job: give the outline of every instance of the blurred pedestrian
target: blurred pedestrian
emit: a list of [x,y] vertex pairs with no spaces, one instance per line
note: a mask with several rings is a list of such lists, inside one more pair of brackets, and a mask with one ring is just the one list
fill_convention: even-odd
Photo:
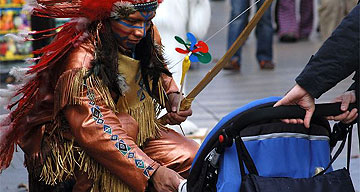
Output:
[[[210,25],[211,9],[209,0],[168,0],[162,2],[157,10],[156,17],[152,20],[159,30],[161,37],[161,41],[164,46],[164,56],[168,63],[168,67],[176,83],[179,88],[182,74],[182,61],[185,56],[175,51],[175,48],[180,46],[174,37],[178,36],[186,40],[186,33],[191,32],[198,39],[202,40],[205,36]],[[189,134],[196,131],[198,128],[195,123],[191,122],[190,120],[186,120],[181,124],[185,134]],[[178,126],[172,126],[170,127],[179,132]],[[182,92],[186,92],[185,86]]]
[[[271,17],[271,5],[265,12],[258,23],[255,30],[255,35],[257,39],[256,57],[258,62],[261,69],[274,69],[275,65],[272,60],[273,58],[273,49],[272,51],[273,43],[273,31]],[[249,17],[249,11],[246,11],[243,15],[233,22],[230,25],[228,32],[228,40],[227,45],[229,49],[232,45],[248,23]],[[230,20],[234,19],[237,16],[246,10],[250,5],[250,0],[231,0],[231,11]],[[242,48],[241,46],[231,59],[229,63],[224,66],[224,69],[229,70],[240,70],[241,62],[241,54]],[[257,9],[259,9],[265,0],[260,0],[260,3],[257,4]]]
[[356,5],[358,1],[359,0],[340,0],[342,1],[336,0],[320,0],[320,6],[318,12],[319,16],[320,34],[322,40],[324,40],[328,38],[331,34],[334,29],[338,26],[341,21]]
[[[360,5],[357,5],[344,19],[341,23],[324,43],[315,55],[310,60],[300,75],[296,79],[296,85],[286,94],[284,98],[277,102],[274,106],[296,104],[306,110],[306,114],[304,120],[294,119],[284,121],[292,123],[304,123],[305,127],[309,127],[312,115],[315,109],[314,98],[319,98],[324,93],[330,89],[342,80],[350,75],[355,71],[358,71],[354,77],[355,82],[349,89],[349,91],[356,90],[358,98],[359,86],[359,50],[360,52],[359,44],[360,40],[359,31]],[[353,95],[353,91],[337,98],[337,101],[342,101],[341,111],[346,111],[350,102],[355,102]],[[358,111],[345,112],[342,116],[332,119],[349,121],[354,119],[354,114]]]
[[278,0],[278,12],[277,16],[278,24],[279,31],[278,32],[280,42],[295,42],[300,39],[308,39],[311,33],[313,25],[313,16],[314,10],[313,12],[314,0],[300,0],[300,4],[299,13],[300,18],[297,20],[296,4],[296,0]]

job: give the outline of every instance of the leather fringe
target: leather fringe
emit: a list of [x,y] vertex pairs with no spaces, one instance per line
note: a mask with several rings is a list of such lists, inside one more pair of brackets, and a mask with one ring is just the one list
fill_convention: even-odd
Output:
[[46,158],[45,162],[41,171],[40,177],[40,181],[44,181],[47,185],[54,185],[58,183],[56,182],[62,182],[73,176],[74,176],[74,170],[76,162],[74,154],[74,150],[73,141],[68,142],[64,142],[63,146],[58,144],[58,143],[54,141],[49,143],[52,150],[51,150]]
[[78,169],[88,174],[89,178],[93,180],[94,182],[91,192],[131,192],[132,190],[118,178],[112,174],[105,168],[94,160],[89,156],[79,147],[74,146],[74,140],[70,141],[64,141],[62,145],[57,145],[55,141],[50,144],[52,148],[52,152],[47,156],[45,164],[43,166],[40,177],[40,181],[44,181],[48,185],[55,185],[64,181],[74,176],[74,170]]
[[156,104],[152,98],[146,96],[145,100],[140,103],[136,106],[135,107],[127,108],[127,113],[134,118],[137,123],[138,123],[139,129],[138,135],[137,138],[137,142],[136,142],[138,146],[143,146],[147,139],[153,138],[157,138],[161,136],[159,129],[161,128],[156,121],[156,111],[155,109],[157,104]]
[[158,82],[158,89],[159,97],[158,102],[161,107],[165,108],[166,104],[167,97],[166,92],[160,80]]
[[[86,93],[85,89],[84,78],[87,74],[88,70],[87,68],[77,69],[69,70],[63,73],[60,77],[55,88],[54,96],[55,94],[54,103],[54,112],[55,110],[54,116],[57,116],[58,112],[66,105],[71,105],[82,104],[83,102],[82,98],[86,97]],[[102,82],[98,77],[93,74],[86,78],[86,82],[87,88],[97,92],[95,93],[101,97],[95,100],[98,103],[102,102],[109,107],[114,111],[116,111],[116,107],[114,102],[108,89]]]
[[83,151],[81,151],[79,160],[80,164],[80,170],[84,171],[85,172],[89,175],[89,178],[94,180],[94,184],[92,189],[91,192],[131,192],[132,190],[125,184],[122,181],[112,174],[106,169],[90,157]]
[[160,130],[167,130],[167,128],[159,122],[157,118],[162,109],[165,104],[165,97],[166,95],[163,88],[161,82],[158,83],[159,89],[159,98],[156,100],[148,96],[136,106],[130,107],[127,102],[126,96],[121,97],[117,103],[118,111],[127,113],[135,119],[138,124],[139,128],[136,144],[141,147],[143,146],[147,139],[159,138],[161,135]]

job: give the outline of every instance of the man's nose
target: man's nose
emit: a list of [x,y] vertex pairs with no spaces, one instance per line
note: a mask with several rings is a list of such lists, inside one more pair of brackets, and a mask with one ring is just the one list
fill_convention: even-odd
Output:
[[146,32],[145,25],[144,25],[140,28],[136,28],[134,34],[136,37],[140,38],[144,38],[146,36]]

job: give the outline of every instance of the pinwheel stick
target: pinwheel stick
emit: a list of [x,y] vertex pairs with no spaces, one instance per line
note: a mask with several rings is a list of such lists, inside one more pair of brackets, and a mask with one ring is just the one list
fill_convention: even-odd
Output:
[[[178,113],[181,107],[181,97],[179,97],[179,103],[178,101],[177,111],[176,112]],[[181,84],[180,93],[181,95],[183,93],[184,85],[185,84]]]
[[[180,84],[181,86],[180,91],[181,95],[183,93],[184,85],[185,76],[190,67],[191,63],[189,57],[189,55],[187,55],[184,59],[182,63],[182,74]],[[181,101],[182,97],[179,97],[177,109],[177,113],[178,113],[180,109]]]
[[[249,36],[251,32],[257,24],[265,12],[269,7],[271,4],[273,0],[266,0],[251,20],[226,53],[195,87],[191,91],[182,101],[181,103],[180,110],[185,110],[190,108],[191,107],[191,103],[196,96],[204,89],[221,70],[227,62],[229,62],[231,58],[239,48],[243,45],[245,41]],[[164,116],[160,118],[160,122],[165,122],[163,118],[167,118]]]

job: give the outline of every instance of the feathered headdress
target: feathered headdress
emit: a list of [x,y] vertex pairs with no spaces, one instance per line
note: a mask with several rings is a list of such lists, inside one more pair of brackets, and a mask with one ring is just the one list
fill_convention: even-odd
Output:
[[[25,131],[26,127],[21,125],[22,129],[17,127],[22,117],[26,116],[37,101],[36,94],[39,90],[41,77],[41,72],[53,65],[72,48],[76,46],[88,36],[87,27],[92,22],[109,18],[125,18],[136,11],[148,11],[155,10],[162,0],[36,0],[31,0],[22,8],[26,11],[36,16],[52,18],[71,18],[70,21],[59,27],[41,31],[31,31],[26,35],[16,36],[16,40],[29,41],[34,41],[52,36],[56,36],[50,44],[32,53],[42,55],[41,58],[30,59],[31,61],[38,60],[37,64],[25,69],[14,69],[9,73],[16,77],[20,77],[22,84],[18,85],[8,85],[8,89],[0,89],[0,104],[7,107],[11,112],[4,115],[0,115],[0,171],[8,167],[10,163],[16,143],[22,136]],[[31,35],[38,34],[43,34],[54,30],[54,33],[35,39],[27,38]],[[21,97],[17,101],[10,103],[15,96]],[[58,28],[60,32],[55,32]]]

